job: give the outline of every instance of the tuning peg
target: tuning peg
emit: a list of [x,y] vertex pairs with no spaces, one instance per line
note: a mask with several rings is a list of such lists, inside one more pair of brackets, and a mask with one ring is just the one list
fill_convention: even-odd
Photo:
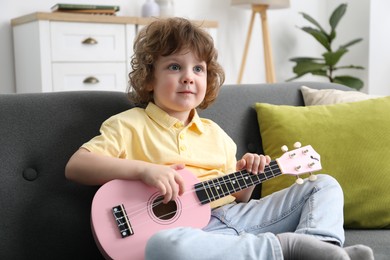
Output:
[[287,152],[288,151],[288,147],[285,145],[284,144],[281,148],[281,149],[283,152]]
[[311,168],[316,164],[313,162],[312,162],[308,164],[308,167]]
[[302,146],[300,142],[295,142],[293,146],[295,147],[293,148],[297,148],[296,149],[301,147]]
[[311,181],[315,181],[317,178],[317,176],[311,173],[310,172],[309,180]]
[[303,182],[303,179],[297,176],[295,177],[297,178],[295,182],[299,185],[303,184],[304,180]]

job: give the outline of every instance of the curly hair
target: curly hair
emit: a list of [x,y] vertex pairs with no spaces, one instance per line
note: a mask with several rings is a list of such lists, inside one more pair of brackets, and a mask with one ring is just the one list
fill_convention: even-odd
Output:
[[137,36],[133,45],[134,53],[131,60],[132,71],[129,73],[130,85],[128,92],[129,99],[138,105],[145,106],[148,102],[153,101],[153,92],[152,85],[154,81],[154,65],[157,59],[161,56],[166,56],[177,53],[184,50],[189,50],[193,52],[197,58],[206,62],[207,66],[207,86],[205,98],[199,106],[199,108],[204,109],[214,102],[225,79],[225,74],[223,68],[217,61],[218,54],[211,36],[203,29],[186,19],[175,17],[155,20],[147,26],[142,29]]

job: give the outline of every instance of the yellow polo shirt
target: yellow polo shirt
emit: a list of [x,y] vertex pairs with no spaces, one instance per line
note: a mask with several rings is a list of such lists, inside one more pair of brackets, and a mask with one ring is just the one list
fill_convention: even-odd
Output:
[[[184,163],[187,169],[194,173],[200,181],[206,180],[220,176],[227,173],[231,173],[236,171],[236,145],[230,137],[215,123],[211,120],[200,118],[195,110],[192,111],[194,115],[192,121],[186,126],[179,120],[170,116],[153,103],[149,103],[145,109],[139,108],[134,108],[113,116],[104,122],[100,129],[100,134],[81,146],[92,152],[119,158],[145,161],[163,165],[170,165],[178,163]],[[232,196],[227,196],[211,203],[211,207],[214,208],[231,202],[236,199]]]

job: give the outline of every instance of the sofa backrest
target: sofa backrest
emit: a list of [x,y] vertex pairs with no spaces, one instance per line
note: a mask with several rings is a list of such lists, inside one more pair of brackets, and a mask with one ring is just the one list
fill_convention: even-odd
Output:
[[123,93],[95,92],[65,92],[58,93],[22,94],[0,95],[0,234],[0,259],[97,259],[101,257],[92,237],[89,220],[90,203],[97,188],[79,185],[66,180],[64,174],[64,168],[68,160],[81,144],[98,134],[100,124],[111,115],[131,107]]
[[237,143],[237,157],[240,157],[247,152],[258,153],[263,153],[260,133],[256,113],[254,109],[255,102],[268,103],[278,105],[282,105],[303,106],[304,104],[302,95],[300,89],[302,85],[317,89],[332,88],[344,90],[352,90],[349,88],[336,84],[313,82],[287,82],[289,83],[266,84],[226,85],[221,89],[220,94],[215,103],[211,107],[204,111],[200,111],[200,115],[213,120],[219,124],[232,138]]
[[[91,201],[97,188],[75,184],[65,179],[64,168],[68,160],[81,144],[97,135],[101,123],[110,116],[132,107],[125,94],[117,92],[62,92],[58,93],[18,94],[0,95],[0,231],[0,259],[97,259],[102,258],[94,242],[89,222]],[[252,107],[255,102],[266,102],[275,104],[304,105],[299,89],[302,83],[282,83],[273,85],[256,85],[224,86],[217,101],[209,109],[200,112],[201,116],[207,117],[218,123],[238,144],[238,156],[243,155],[246,151],[262,153],[261,141],[256,114]],[[341,87],[324,83],[308,83],[307,86],[321,88]]]

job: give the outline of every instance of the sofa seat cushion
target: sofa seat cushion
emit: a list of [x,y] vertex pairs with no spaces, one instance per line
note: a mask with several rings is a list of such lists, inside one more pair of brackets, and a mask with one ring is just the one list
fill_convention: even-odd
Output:
[[[338,180],[344,191],[345,206],[344,210],[345,216],[345,226],[351,228],[390,228],[390,195],[389,191],[390,175],[390,118],[388,114],[390,110],[390,97],[384,97],[359,102],[301,107],[257,103],[256,108],[264,151],[273,158],[281,157],[282,152],[279,148],[283,145],[291,146],[294,142],[299,141],[304,145],[309,144],[321,155],[322,168],[321,172],[330,174]],[[265,196],[294,183],[295,177],[285,175],[268,181],[263,184],[262,196]]]

